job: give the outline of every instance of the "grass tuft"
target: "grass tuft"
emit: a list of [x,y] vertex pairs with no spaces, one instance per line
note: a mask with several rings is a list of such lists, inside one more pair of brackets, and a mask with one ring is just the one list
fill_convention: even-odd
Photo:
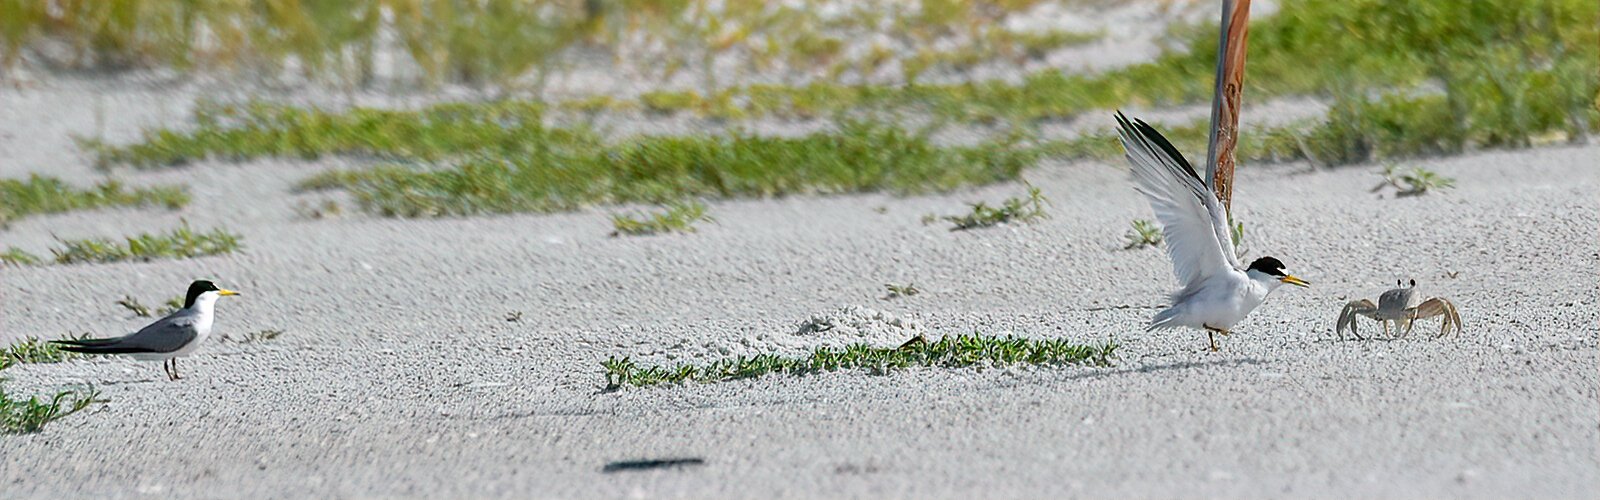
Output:
[[706,205],[697,201],[675,203],[668,206],[665,212],[654,214],[641,214],[637,216],[626,214],[612,214],[614,230],[611,234],[612,238],[623,235],[635,236],[677,232],[680,233],[692,233],[696,231],[694,224],[698,222],[716,222],[713,218],[706,214]]
[[888,293],[882,298],[885,300],[890,300],[898,298],[915,296],[921,293],[921,290],[917,288],[914,284],[898,285],[891,283],[884,285]]
[[[62,350],[55,344],[32,337],[28,337],[0,351],[0,370],[22,363],[55,363],[78,357],[78,354]],[[75,337],[69,336],[68,339],[79,339],[88,338],[87,334]]]
[[1123,249],[1134,249],[1152,246],[1157,246],[1161,244],[1163,240],[1161,228],[1151,221],[1142,219],[1136,219],[1132,221],[1132,227],[1125,237],[1129,241]]
[[1012,222],[1027,222],[1048,217],[1044,209],[1048,201],[1037,187],[1029,186],[1027,198],[1008,198],[998,207],[993,207],[983,202],[971,204],[972,212],[962,216],[947,216],[942,219],[954,224],[950,231],[957,231],[989,227]]
[[247,333],[237,339],[225,334],[219,340],[234,342],[242,344],[248,344],[274,340],[281,336],[286,332],[276,329],[265,329]]
[[1373,188],[1371,192],[1377,192],[1389,187],[1395,188],[1397,197],[1417,196],[1425,194],[1430,191],[1435,191],[1453,188],[1455,184],[1455,179],[1443,176],[1425,168],[1415,167],[1405,172],[1400,172],[1397,166],[1391,164],[1385,166],[1381,173],[1383,181]]
[[29,215],[57,213],[97,208],[131,206],[161,207],[169,209],[182,208],[189,203],[190,197],[186,189],[178,186],[163,186],[129,189],[119,181],[107,180],[87,189],[78,189],[56,178],[31,174],[26,180],[12,179],[0,179],[0,215],[0,220],[16,220]]
[[1229,221],[1231,242],[1232,242],[1237,259],[1243,262],[1248,251],[1246,238],[1245,227],[1243,223],[1233,220],[1230,214]]
[[717,382],[758,377],[770,374],[805,375],[816,373],[860,369],[876,375],[916,366],[954,368],[1021,364],[1110,366],[1118,346],[1114,341],[1098,346],[1074,344],[1064,339],[1037,340],[1012,336],[997,337],[974,335],[946,336],[935,342],[911,342],[898,348],[881,348],[863,344],[855,344],[840,348],[820,348],[803,357],[788,357],[766,354],[725,359],[702,365],[685,364],[673,367],[640,366],[629,358],[608,358],[603,364],[608,389],[630,386],[644,387],[662,384],[689,382]]
[[99,398],[99,391],[91,386],[87,388],[62,391],[45,400],[35,395],[24,400],[20,399],[5,391],[4,385],[0,385],[0,431],[11,434],[22,434],[38,432],[51,422],[85,409]]
[[927,136],[887,124],[850,120],[833,129],[800,137],[765,137],[738,132],[725,136],[639,137],[609,146],[592,137],[580,140],[531,138],[524,154],[469,160],[454,168],[426,171],[391,168],[367,171],[348,187],[360,208],[386,216],[415,217],[570,210],[593,203],[632,202],[658,203],[689,197],[758,197],[814,193],[827,194],[886,190],[898,193],[928,192],[1015,179],[1021,170],[1036,163],[1041,156],[1032,148],[1005,141],[962,147],[938,147]]
[[38,256],[17,248],[13,247],[0,254],[0,264],[16,266],[29,266],[41,264],[42,259]]
[[[231,253],[241,248],[241,236],[218,228],[208,232],[196,232],[185,222],[182,226],[168,233],[154,234],[146,233],[126,238],[124,244],[107,239],[57,240],[63,244],[63,248],[51,249],[55,264],[105,263],[127,261],[147,261],[159,259],[180,259]],[[12,247],[5,255],[7,263],[40,263],[40,259]]]
[[166,301],[160,309],[152,309],[144,305],[136,299],[131,296],[126,296],[115,303],[131,312],[138,317],[146,317],[165,316],[182,308],[185,297],[181,296],[174,297]]
[[209,157],[238,161],[266,157],[294,157],[312,159],[327,155],[343,155],[430,161],[452,158],[495,148],[511,148],[535,136],[545,139],[547,134],[561,134],[560,130],[547,130],[542,124],[543,104],[505,100],[497,103],[461,103],[441,104],[414,111],[385,110],[359,107],[341,112],[262,102],[232,105],[204,102],[196,106],[193,118],[196,126],[184,132],[165,129],[147,130],[141,142],[119,147],[85,141],[84,146],[95,154],[101,167],[126,164],[140,169],[182,165]]

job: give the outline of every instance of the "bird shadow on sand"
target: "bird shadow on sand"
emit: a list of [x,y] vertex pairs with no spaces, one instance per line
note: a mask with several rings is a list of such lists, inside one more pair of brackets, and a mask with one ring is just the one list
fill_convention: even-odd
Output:
[[702,458],[685,458],[648,459],[616,461],[610,462],[602,467],[601,472],[610,473],[664,469],[680,469],[705,465],[706,461]]

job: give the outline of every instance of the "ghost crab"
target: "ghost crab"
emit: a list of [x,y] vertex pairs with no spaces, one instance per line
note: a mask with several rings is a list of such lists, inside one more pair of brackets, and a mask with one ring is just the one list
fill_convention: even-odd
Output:
[[[1351,301],[1342,310],[1337,321],[1336,332],[1342,341],[1346,328],[1358,339],[1366,339],[1357,332],[1357,316],[1364,316],[1382,323],[1385,335],[1389,335],[1391,321],[1396,329],[1390,339],[1408,336],[1415,320],[1437,317],[1441,317],[1441,331],[1435,338],[1440,338],[1452,332],[1459,332],[1463,326],[1457,308],[1447,299],[1435,297],[1419,302],[1414,278],[1408,286],[1398,281],[1397,287],[1381,294],[1377,305],[1366,299]],[[1404,334],[1399,331],[1402,324],[1405,328]]]

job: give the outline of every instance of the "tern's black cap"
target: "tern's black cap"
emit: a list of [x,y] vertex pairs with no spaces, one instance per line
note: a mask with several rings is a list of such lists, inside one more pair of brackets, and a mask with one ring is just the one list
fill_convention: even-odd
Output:
[[209,291],[216,291],[220,290],[214,283],[208,280],[196,280],[188,288],[184,305],[185,309],[192,307],[200,295]]
[[1259,271],[1274,276],[1285,276],[1287,275],[1283,270],[1285,266],[1282,262],[1275,258],[1268,256],[1259,258],[1252,262],[1247,269]]

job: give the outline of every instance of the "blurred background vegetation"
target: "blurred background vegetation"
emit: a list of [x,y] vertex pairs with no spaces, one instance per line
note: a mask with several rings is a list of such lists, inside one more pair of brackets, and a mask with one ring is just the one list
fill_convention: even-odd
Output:
[[[667,201],[684,196],[752,196],[887,189],[913,193],[1012,179],[1042,158],[1111,158],[1121,151],[1105,129],[1071,137],[1046,137],[1038,125],[1122,107],[1198,105],[1210,101],[1216,42],[1215,24],[1176,25],[1162,36],[1167,48],[1153,60],[1102,71],[1071,71],[1050,65],[1048,55],[1063,50],[1118,51],[1097,32],[1017,28],[1016,21],[1047,5],[1089,11],[1123,3],[1104,0],[895,0],[770,2],[751,0],[186,0],[0,0],[0,71],[150,71],[298,82],[348,89],[474,89],[479,99],[416,110],[308,109],[269,103],[199,105],[192,125],[149,131],[143,141],[122,146],[85,141],[104,166],[161,167],[206,158],[343,155],[381,158],[388,164],[310,178],[307,189],[349,189],[369,212],[403,216],[567,209],[594,202]],[[1446,0],[1280,0],[1274,13],[1252,19],[1245,97],[1247,104],[1282,97],[1312,98],[1327,105],[1327,115],[1295,123],[1251,127],[1248,106],[1239,154],[1246,161],[1304,161],[1330,166],[1475,150],[1586,142],[1600,123],[1600,7],[1591,0],[1452,1]],[[552,115],[687,114],[732,125],[729,135],[605,138],[580,121],[552,119]],[[598,65],[618,78],[647,83],[643,92],[560,95],[545,90],[551,78]],[[742,132],[740,122],[757,119],[819,119],[835,126],[805,137],[765,138]],[[939,126],[973,126],[993,132],[979,143],[955,148],[929,139]],[[1182,150],[1203,151],[1205,123],[1164,127]],[[985,67],[1007,69],[1005,78],[974,70]]]

